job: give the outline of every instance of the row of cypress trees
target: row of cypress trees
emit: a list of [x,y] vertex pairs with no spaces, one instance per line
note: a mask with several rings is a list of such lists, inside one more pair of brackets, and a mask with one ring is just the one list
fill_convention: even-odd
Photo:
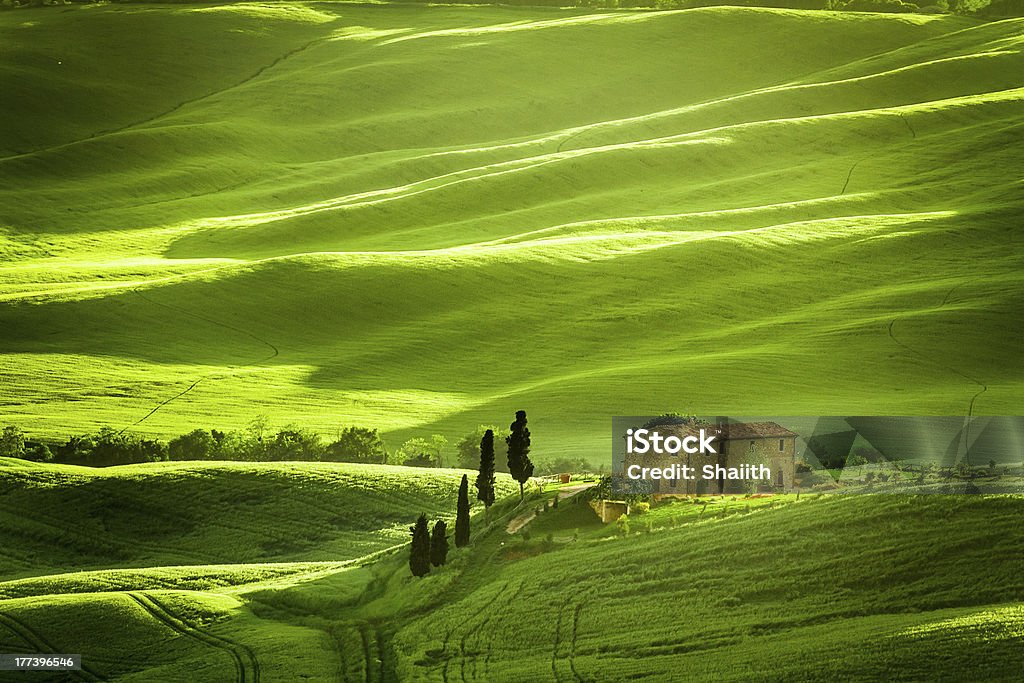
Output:
[[[443,520],[438,520],[430,531],[426,514],[421,514],[411,529],[410,568],[414,576],[421,577],[429,573],[431,567],[445,564],[448,550],[447,525]],[[510,428],[510,433],[506,440],[509,471],[519,484],[521,500],[523,499],[525,482],[533,475],[534,465],[529,458],[530,444],[530,434],[525,411],[519,410]],[[489,515],[489,509],[495,500],[495,459],[493,430],[487,429],[480,442],[480,464],[475,484],[478,498],[485,506],[485,515]],[[463,475],[459,488],[455,529],[455,547],[466,547],[470,540],[470,512],[468,475]]]
[[445,564],[448,551],[447,526],[444,520],[438,520],[434,525],[432,532],[428,530],[428,521],[425,514],[421,514],[412,528],[412,549],[410,557],[410,568],[414,576],[421,577],[429,573],[431,566],[440,566]]

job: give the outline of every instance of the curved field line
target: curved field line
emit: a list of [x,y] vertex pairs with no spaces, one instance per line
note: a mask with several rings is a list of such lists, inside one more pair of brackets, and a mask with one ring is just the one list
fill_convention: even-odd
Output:
[[182,101],[164,111],[134,122],[115,128],[95,132],[83,138],[29,151],[6,156],[0,158],[0,164],[6,162],[65,149],[84,143],[120,133],[150,124],[173,114],[187,106],[243,86],[259,77],[265,72],[283,61],[320,43],[332,37],[328,34],[311,40],[282,54],[240,81]]
[[442,642],[442,651],[445,655],[445,659],[444,664],[441,670],[442,683],[450,683],[450,681],[448,673],[450,665],[450,656],[448,656],[448,648],[453,629],[447,629]]
[[379,669],[380,680],[385,681],[389,680],[386,669],[385,654],[386,656],[386,640],[383,632],[379,629],[375,623],[370,622],[370,627],[372,630],[380,664]]
[[469,628],[467,627],[459,641],[459,669],[460,679],[462,683],[469,683],[466,674],[466,663],[468,656],[466,649],[466,643],[469,636]]
[[[90,534],[89,538],[98,540],[119,548],[139,549],[159,554],[166,553],[171,553],[180,558],[184,559],[189,558],[201,564],[209,564],[209,558],[186,551],[172,548],[168,546],[160,546],[135,540],[129,541],[117,539],[111,535],[97,534]],[[0,510],[16,518],[24,519],[29,522],[64,533],[69,530],[59,518],[33,509],[30,517],[25,517],[22,511],[13,511],[9,508],[0,506]],[[81,530],[76,528],[75,533],[81,536]]]
[[[493,604],[503,592],[507,589],[510,582],[505,581],[492,598],[479,611],[487,613],[487,617],[479,623],[475,630],[475,636],[474,645],[479,653],[481,638],[486,631],[486,626],[493,620],[495,613],[491,608]],[[479,680],[478,667],[479,654],[473,658],[472,675],[475,680]],[[490,638],[487,641],[487,652],[490,653]]]
[[551,670],[555,683],[560,683],[561,679],[557,668],[558,652],[561,642],[561,635],[562,615],[565,607],[569,602],[567,598],[558,609],[552,654],[551,659]]
[[[525,586],[525,579],[521,579],[515,590],[505,601],[506,604],[511,604],[515,602],[522,593],[523,589]],[[484,660],[485,672],[489,672],[489,668],[491,659],[492,651],[491,645],[492,639],[488,639],[488,650]]]
[[[60,649],[53,646],[28,625],[5,612],[0,612],[0,625],[6,628],[34,648],[41,654],[54,653],[60,653]],[[105,679],[93,671],[83,663],[80,670],[66,672],[85,681],[97,681]]]
[[229,371],[212,373],[198,378],[185,389],[159,403],[145,415],[131,424],[124,427],[119,433],[123,433],[129,429],[138,425],[145,421],[164,407],[174,401],[189,393],[204,381],[218,375],[228,375],[240,369],[250,367],[270,361],[279,355],[279,349],[268,341],[248,331],[198,314],[181,307],[157,301],[147,296],[139,289],[135,289],[134,292],[144,300],[154,305],[162,307],[247,336],[272,350],[270,354],[240,365]]
[[359,624],[358,629],[360,634],[362,645],[365,670],[365,679],[366,683],[373,683],[373,678],[371,665],[372,659],[372,651],[370,641],[367,632],[366,624]]
[[584,680],[577,670],[575,664],[575,658],[576,652],[579,617],[583,607],[583,602],[578,602],[575,608],[573,616],[571,642],[569,657],[568,659],[570,668],[576,680],[580,682]]
[[175,632],[207,645],[224,651],[230,655],[236,670],[236,680],[240,683],[258,683],[260,679],[260,669],[258,661],[250,648],[225,638],[208,633],[191,625],[167,609],[151,596],[140,592],[131,592],[126,595],[136,603],[151,616]]
[[[989,389],[986,383],[957,369],[951,365],[940,363],[927,355],[898,339],[894,333],[894,326],[901,316],[896,316],[889,322],[887,330],[889,338],[900,347],[935,367],[946,370],[979,386],[979,390],[972,395],[968,403],[967,418],[964,436],[964,456],[969,461],[968,450],[970,446],[970,427],[976,403],[979,397]],[[939,310],[946,306],[954,290],[960,287],[962,283],[954,286],[945,295],[941,303],[931,310]]]

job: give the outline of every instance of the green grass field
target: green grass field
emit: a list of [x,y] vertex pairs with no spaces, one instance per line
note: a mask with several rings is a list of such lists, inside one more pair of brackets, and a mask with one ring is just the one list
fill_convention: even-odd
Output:
[[262,413],[276,426],[294,423],[332,434],[341,423],[380,427],[394,446],[410,436],[441,432],[454,440],[480,423],[507,423],[517,408],[529,409],[537,456],[605,457],[609,415],[688,411],[709,414],[1016,414],[1022,409],[1020,216],[1024,97],[1021,20],[982,23],[955,17],[720,8],[667,12],[599,12],[522,8],[274,3],[221,6],[89,6],[0,12],[0,90],[10,94],[0,115],[0,394],[4,421],[54,438],[107,425],[168,437],[201,426],[236,428]]
[[[85,511],[66,521],[63,536],[47,537],[25,516],[5,515],[0,534],[6,564],[0,582],[0,651],[83,652],[86,680],[502,681],[507,680],[764,680],[764,661],[772,661],[773,677],[791,680],[932,680],[936,677],[1015,681],[1024,662],[1019,643],[1024,634],[1024,577],[1011,559],[1024,553],[1020,496],[786,496],[712,499],[706,507],[683,500],[632,518],[632,534],[623,538],[614,525],[602,525],[585,502],[573,497],[542,513],[516,536],[504,531],[508,520],[549,500],[555,492],[499,500],[486,523],[478,511],[472,546],[451,552],[448,565],[420,580],[409,575],[406,548],[356,556],[384,543],[391,517],[377,512],[432,505],[431,514],[451,515],[453,470],[423,470],[419,481],[404,490],[401,468],[274,464],[256,467],[161,464],[112,468],[95,477],[97,487],[125,487],[171,511],[186,511],[203,499],[210,511],[202,522],[206,543],[178,544],[175,538],[148,534],[133,556],[120,551],[133,546],[131,529],[108,530],[105,546],[91,551],[85,545],[94,516]],[[48,473],[51,485],[35,485],[46,468],[1,464],[6,498],[45,512],[58,494],[70,501],[86,476],[71,467]],[[281,561],[279,551],[256,557],[248,550],[296,533],[296,519],[316,530],[321,516],[311,501],[334,501],[360,516],[326,533],[301,561]],[[246,490],[255,509],[245,531],[226,526],[227,510],[211,501]],[[31,567],[14,565],[13,548],[25,549],[29,533],[49,551],[32,548]],[[272,500],[256,501],[257,478],[273,489]],[[111,568],[73,572],[104,562]]]
[[[256,416],[333,435],[342,424],[381,428],[390,446],[438,432],[454,441],[480,424],[508,424],[517,409],[529,411],[535,460],[576,456],[607,463],[611,416],[666,413],[777,415],[1020,414],[1024,405],[1024,257],[1019,232],[1024,209],[1024,19],[985,23],[960,17],[727,8],[648,12],[532,8],[276,2],[272,3],[62,6],[0,11],[0,422],[49,439],[110,427],[166,438],[198,428],[239,429]],[[627,536],[572,498],[510,535],[506,526],[556,494],[531,492],[521,505],[506,475],[489,516],[475,511],[473,544],[422,580],[410,576],[404,544],[417,514],[452,519],[461,470],[318,463],[157,463],[97,469],[0,459],[0,652],[82,652],[85,681],[328,681],[1017,680],[1024,665],[1023,499],[1019,495],[809,495],[671,503],[631,518]]]
[[[1017,567],[992,562],[992,557],[1012,557],[1024,550],[1024,539],[1014,524],[1022,502],[1017,497],[871,496],[845,498],[824,497],[785,501],[723,517],[718,515],[628,538],[608,538],[605,530],[577,529],[578,539],[522,559],[490,559],[491,574],[464,594],[441,593],[448,604],[433,612],[417,615],[394,636],[396,670],[410,680],[518,680],[540,676],[552,680],[733,680],[934,680],[936,676],[951,679],[1014,680],[1024,662],[1019,646],[1024,626],[1024,583]],[[560,526],[559,518],[575,516],[574,505],[566,504],[539,517],[537,532]],[[432,579],[410,582],[412,591],[421,592]]]
[[[53,465],[22,465],[17,461],[0,459],[0,526],[10,542],[0,552],[0,579],[16,579],[48,572],[175,565],[212,565],[280,562],[301,564],[279,569],[283,573],[312,569],[300,563],[353,560],[407,542],[409,521],[422,512],[452,514],[462,471],[330,463],[159,463],[99,469]],[[506,474],[499,477],[499,495],[519,489]],[[206,572],[213,577],[221,568]]]
[[[461,471],[328,463],[163,463],[95,469],[0,460],[0,652],[87,652],[84,676],[89,680],[292,680],[306,676],[322,681],[338,680],[347,667],[328,625],[339,609],[360,599],[371,578],[367,567],[407,542],[409,521],[421,512],[452,519]],[[253,613],[261,595],[273,596],[274,613],[266,618]],[[505,474],[498,479],[499,496],[519,490]],[[302,615],[315,605],[314,620]]]

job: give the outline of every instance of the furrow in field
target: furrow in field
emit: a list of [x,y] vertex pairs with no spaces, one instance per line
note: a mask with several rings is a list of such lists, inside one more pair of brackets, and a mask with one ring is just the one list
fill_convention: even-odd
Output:
[[175,632],[209,646],[221,650],[230,656],[235,667],[236,679],[239,683],[258,683],[260,679],[260,664],[251,649],[244,645],[213,634],[193,626],[170,610],[149,593],[133,592],[126,595],[148,614]]

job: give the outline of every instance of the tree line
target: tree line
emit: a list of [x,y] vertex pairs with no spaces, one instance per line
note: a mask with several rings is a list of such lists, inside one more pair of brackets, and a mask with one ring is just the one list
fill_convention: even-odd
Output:
[[[377,429],[350,425],[340,429],[333,440],[326,440],[319,433],[294,426],[287,426],[275,431],[268,428],[266,418],[260,417],[241,430],[195,429],[166,441],[106,427],[95,433],[71,436],[66,439],[50,440],[33,439],[16,426],[7,426],[0,433],[0,457],[10,457],[36,461],[101,467],[161,461],[305,461],[346,462],[431,467],[453,466],[465,469],[477,469],[479,459],[479,445],[486,434],[505,439],[510,433],[491,425],[481,425],[458,441],[452,455],[446,437],[437,434],[409,439],[396,449],[389,449]],[[537,474],[541,475],[590,470],[584,459],[560,458],[538,466]],[[509,472],[507,463],[496,464],[496,471]]]
[[[448,550],[447,525],[444,520],[436,520],[431,531],[426,514],[422,512],[410,530],[412,536],[409,560],[410,570],[414,576],[423,577],[431,571],[431,567],[438,567],[446,563]],[[515,420],[510,426],[508,434],[505,438],[507,455],[506,462],[510,474],[519,483],[521,501],[525,497],[524,485],[534,474],[534,465],[529,457],[531,438],[525,411],[516,411]],[[489,509],[495,501],[495,467],[494,430],[487,428],[481,438],[478,449],[478,472],[475,483],[477,499],[485,505],[485,516],[489,516]],[[454,538],[456,547],[466,547],[470,541],[470,511],[468,475],[463,475],[458,492]]]

